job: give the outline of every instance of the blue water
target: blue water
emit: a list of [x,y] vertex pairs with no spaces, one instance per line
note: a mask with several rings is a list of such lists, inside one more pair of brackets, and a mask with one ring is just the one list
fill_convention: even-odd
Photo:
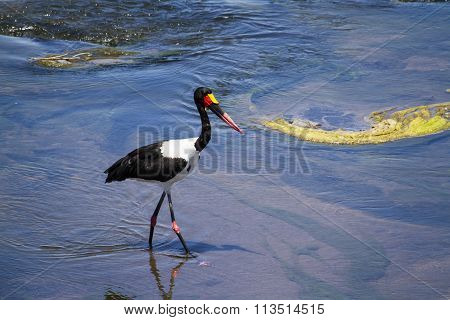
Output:
[[[89,8],[90,2],[38,1],[7,1],[0,4],[0,121],[0,297],[7,299],[100,299],[117,296],[139,299],[439,299],[450,298],[450,136],[449,132],[374,146],[332,146],[307,143],[266,130],[258,121],[279,116],[308,118],[330,128],[366,129],[365,117],[371,112],[395,106],[404,107],[450,100],[450,40],[448,36],[450,7],[447,3],[402,3],[394,1],[232,1],[172,2],[100,1],[100,9]],[[201,157],[199,171],[172,189],[177,221],[196,258],[182,259],[182,247],[171,229],[167,206],[163,206],[154,240],[156,245],[152,254],[147,250],[148,222],[161,191],[155,186],[132,181],[105,185],[103,171],[121,156],[143,144],[162,139],[195,136],[199,131],[199,120],[191,96],[197,86],[210,86],[228,114],[247,132],[241,137],[213,117],[213,139]],[[64,70],[45,69],[34,64],[31,58],[101,45],[114,46],[142,53],[126,63],[90,65]]]

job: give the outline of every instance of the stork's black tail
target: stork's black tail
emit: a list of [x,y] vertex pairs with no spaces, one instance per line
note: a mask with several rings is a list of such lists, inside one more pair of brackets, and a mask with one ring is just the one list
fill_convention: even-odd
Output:
[[134,171],[133,168],[131,161],[129,161],[130,156],[128,155],[116,161],[112,166],[110,166],[106,171],[105,169],[104,173],[109,175],[106,178],[105,183],[109,183],[113,181],[122,181],[128,178],[132,177],[132,171]]
[[106,178],[105,183],[109,183],[113,181],[117,180],[117,170],[120,166],[123,160],[123,158],[115,162],[114,164],[104,171],[105,174],[109,174],[108,175]]

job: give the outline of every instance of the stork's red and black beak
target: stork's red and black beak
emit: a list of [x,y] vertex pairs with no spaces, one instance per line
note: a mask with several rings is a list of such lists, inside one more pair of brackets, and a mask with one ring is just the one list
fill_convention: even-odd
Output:
[[219,103],[212,93],[211,93],[204,96],[204,102],[205,108],[209,109],[214,113],[223,121],[229,126],[238,132],[242,134],[244,133],[244,131],[238,127],[238,126],[231,118],[227,113],[223,111],[221,107],[220,108]]

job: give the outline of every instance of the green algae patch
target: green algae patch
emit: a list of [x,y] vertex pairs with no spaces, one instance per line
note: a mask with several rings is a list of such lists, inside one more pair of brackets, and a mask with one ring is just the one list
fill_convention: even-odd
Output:
[[124,58],[138,54],[137,52],[120,50],[113,48],[88,48],[90,49],[79,50],[68,52],[61,54],[53,54],[41,57],[31,59],[39,66],[50,68],[63,68],[78,67],[87,64],[111,64],[125,62]]
[[383,111],[374,112],[370,114],[369,118],[372,124],[370,129],[360,131],[342,130],[344,129],[328,130],[320,129],[317,125],[311,126],[309,121],[300,119],[290,122],[280,118],[271,121],[266,120],[262,121],[263,125],[271,129],[276,130],[303,140],[319,143],[351,145],[372,144],[378,144],[408,138],[424,136],[444,131],[450,129],[450,102],[445,102],[437,104],[418,106],[400,110],[391,109]]

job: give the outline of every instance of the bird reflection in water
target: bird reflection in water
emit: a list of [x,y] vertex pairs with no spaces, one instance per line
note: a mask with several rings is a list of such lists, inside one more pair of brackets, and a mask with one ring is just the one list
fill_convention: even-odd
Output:
[[133,298],[110,288],[104,293],[104,299],[107,300],[132,300]]
[[153,252],[149,251],[149,256],[150,256],[149,260],[150,270],[154,278],[162,299],[165,300],[172,300],[173,291],[175,286],[175,279],[180,271],[181,268],[191,256],[187,255],[179,258],[182,260],[173,268],[171,269],[169,287],[168,291],[166,291],[164,286],[162,283],[159,268],[158,270],[155,255]]

